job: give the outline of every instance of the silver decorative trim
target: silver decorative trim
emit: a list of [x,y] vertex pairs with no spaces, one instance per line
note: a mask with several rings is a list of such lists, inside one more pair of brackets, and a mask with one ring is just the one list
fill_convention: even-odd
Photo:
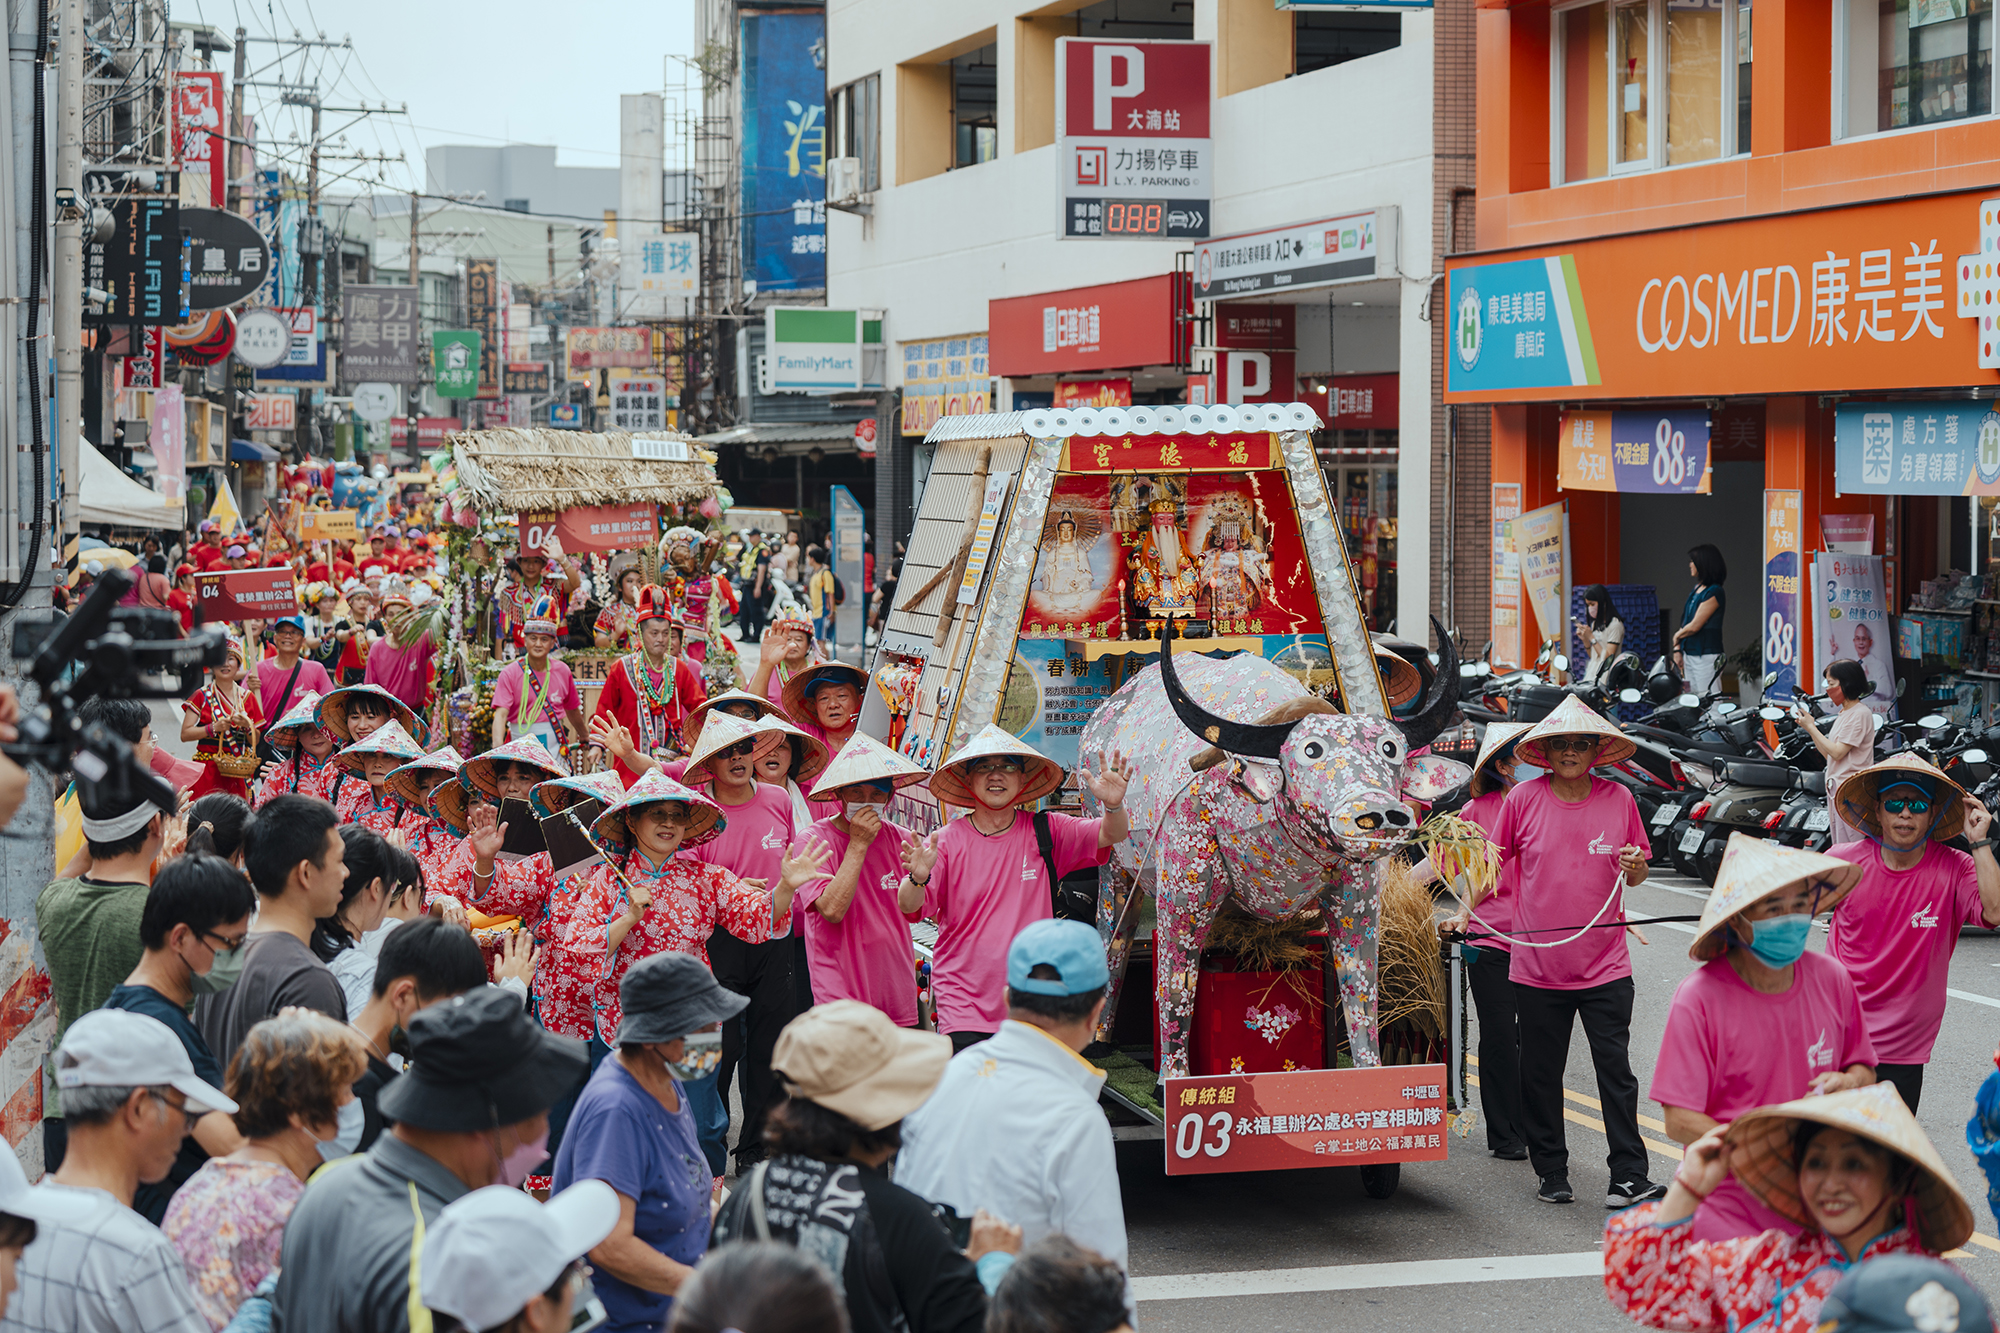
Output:
[[1320,604],[1324,630],[1338,676],[1343,704],[1348,713],[1389,717],[1388,705],[1353,576],[1353,570],[1308,432],[1295,430],[1278,434],[1278,444],[1288,470],[1302,538]]
[[995,439],[1024,435],[1037,440],[1100,435],[1133,436],[1263,431],[1312,431],[1323,424],[1313,406],[1303,403],[1264,403],[1260,404],[1171,405],[1110,408],[1032,409],[1006,413],[947,416],[937,421],[925,437],[926,443]]

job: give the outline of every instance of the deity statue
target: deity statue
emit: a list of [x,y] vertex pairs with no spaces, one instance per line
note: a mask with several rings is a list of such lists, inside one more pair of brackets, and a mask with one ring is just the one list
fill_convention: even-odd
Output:
[[1134,599],[1153,613],[1193,609],[1199,589],[1199,570],[1180,527],[1180,505],[1172,499],[1157,499],[1148,506],[1150,525],[1139,537],[1128,558],[1132,574],[1132,587]]
[[1210,597],[1210,616],[1215,619],[1234,619],[1248,616],[1264,603],[1268,581],[1267,556],[1256,530],[1253,512],[1242,496],[1231,493],[1220,496],[1208,506],[1209,527],[1203,539],[1200,563],[1200,586]]
[[1062,616],[1087,614],[1100,598],[1101,587],[1089,561],[1089,550],[1100,534],[1096,516],[1086,513],[1084,522],[1080,524],[1073,511],[1065,510],[1045,527],[1037,568],[1038,599],[1051,614]]
[[662,558],[661,579],[688,630],[683,654],[699,666],[710,693],[737,688],[741,683],[739,664],[732,643],[722,631],[723,617],[736,615],[737,599],[729,580],[710,571],[720,540],[683,525],[664,532],[659,545]]

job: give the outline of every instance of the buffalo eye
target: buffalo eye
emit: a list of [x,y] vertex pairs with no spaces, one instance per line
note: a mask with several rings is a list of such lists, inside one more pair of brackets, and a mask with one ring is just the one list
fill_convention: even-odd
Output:
[[1325,748],[1321,742],[1317,739],[1306,742],[1302,749],[1303,756],[1309,760],[1316,760],[1324,756],[1326,752]]
[[1399,747],[1396,741],[1385,739],[1380,745],[1380,750],[1384,757],[1393,760],[1399,758]]

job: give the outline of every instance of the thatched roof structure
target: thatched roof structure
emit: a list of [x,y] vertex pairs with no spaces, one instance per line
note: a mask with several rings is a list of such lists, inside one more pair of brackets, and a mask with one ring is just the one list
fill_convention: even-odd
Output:
[[594,433],[534,428],[497,428],[449,435],[462,497],[480,512],[528,512],[636,502],[682,505],[696,503],[716,495],[718,484],[713,465],[715,455],[689,439],[649,431],[648,439],[678,438],[687,442],[691,462],[634,458],[631,434],[620,431]]

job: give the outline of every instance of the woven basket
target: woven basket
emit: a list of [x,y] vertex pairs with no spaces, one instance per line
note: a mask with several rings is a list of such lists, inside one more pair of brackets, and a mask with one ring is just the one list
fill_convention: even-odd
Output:
[[254,750],[239,754],[219,753],[212,760],[219,774],[225,777],[236,779],[246,779],[256,775],[262,763]]

